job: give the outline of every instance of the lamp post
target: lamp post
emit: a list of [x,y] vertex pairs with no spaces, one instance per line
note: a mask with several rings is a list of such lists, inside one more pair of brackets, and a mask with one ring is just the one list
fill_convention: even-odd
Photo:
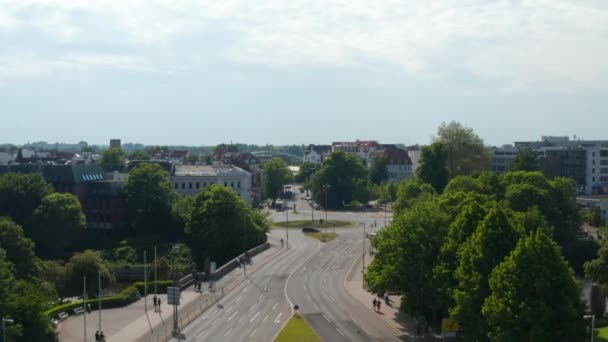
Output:
[[246,269],[246,263],[245,256],[247,252],[246,235],[246,222],[249,217],[249,213],[245,213],[243,216],[243,239],[242,237],[243,245],[243,254],[242,261],[243,269],[245,277],[247,276]]
[[362,272],[364,275],[365,267],[365,248],[366,240],[365,231],[366,225],[365,223],[361,223],[363,227],[362,247]]
[[6,342],[6,324],[14,324],[14,319],[2,318],[2,324],[3,338],[3,342]]
[[285,228],[286,240],[286,247],[288,250],[289,246],[289,242],[288,225],[289,224],[288,213],[290,211],[286,210],[286,224]]
[[331,186],[328,184],[326,184],[321,187],[324,189],[325,195],[325,222],[324,226],[325,230],[325,238],[327,235],[327,230],[328,206],[328,190]]
[[590,318],[591,322],[591,337],[590,341],[593,342],[594,342],[594,331],[595,319],[595,315],[586,315],[585,314],[584,319],[589,320]]

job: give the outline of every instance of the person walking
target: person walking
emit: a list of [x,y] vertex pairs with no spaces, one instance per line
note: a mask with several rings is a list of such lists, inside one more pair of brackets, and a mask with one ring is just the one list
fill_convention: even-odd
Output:
[[154,309],[155,313],[157,311],[157,307],[158,299],[156,295],[154,295],[153,298]]
[[389,305],[389,296],[387,292],[385,292],[384,295],[384,300],[386,305]]
[[106,341],[105,336],[103,332],[103,330],[100,334],[99,338],[99,342],[104,342]]
[[377,304],[378,312],[381,312],[381,300],[377,300]]
[[281,247],[282,248],[283,248],[284,242],[283,238],[280,239]]
[[373,306],[375,312],[377,309],[377,300],[374,296],[373,302]]
[[100,342],[100,333],[98,329],[95,334],[95,342]]
[[161,307],[161,298],[158,298],[157,304],[158,306],[158,312],[162,312]]

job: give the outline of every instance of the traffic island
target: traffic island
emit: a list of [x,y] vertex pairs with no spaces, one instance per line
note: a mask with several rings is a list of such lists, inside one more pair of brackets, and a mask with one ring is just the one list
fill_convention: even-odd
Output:
[[288,221],[275,222],[272,224],[274,228],[287,228],[299,229],[307,227],[315,228],[319,229],[324,228],[332,229],[330,228],[350,228],[357,227],[356,223],[348,221],[330,220],[321,222],[318,220],[313,221],[309,220],[298,220],[294,221]]
[[320,338],[301,315],[295,313],[279,334],[273,342],[321,342]]
[[314,238],[322,242],[328,242],[334,239],[337,235],[337,234],[333,232],[329,232],[325,234],[321,232],[305,232],[304,235]]

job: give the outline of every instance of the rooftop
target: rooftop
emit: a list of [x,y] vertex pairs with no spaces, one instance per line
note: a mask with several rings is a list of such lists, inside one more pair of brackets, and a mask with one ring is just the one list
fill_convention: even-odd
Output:
[[240,173],[248,173],[248,172],[240,168],[233,165],[176,165],[174,173],[175,176],[216,176],[221,174]]

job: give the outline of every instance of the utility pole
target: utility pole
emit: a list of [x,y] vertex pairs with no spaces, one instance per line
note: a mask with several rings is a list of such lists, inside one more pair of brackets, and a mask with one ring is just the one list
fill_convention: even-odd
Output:
[[102,272],[98,271],[98,317],[99,318],[98,325],[98,329],[100,332],[101,334],[102,330],[102,319],[101,314],[102,316],[101,309],[102,311],[101,302],[101,292],[102,294],[101,287],[101,273]]
[[289,241],[288,226],[289,222],[288,217],[288,209],[286,212],[286,225],[285,229],[286,235],[286,247],[288,250],[289,246]]
[[2,320],[2,324],[3,338],[3,342],[5,342],[7,341],[6,336],[6,324],[13,324],[15,320],[6,318],[3,317]]
[[154,294],[157,295],[158,295],[157,288],[157,281],[158,283],[157,276],[157,248],[158,247],[154,246]]
[[144,251],[144,308],[146,314],[147,312],[147,254],[146,252],[148,251]]
[[365,232],[366,224],[364,223],[362,223],[363,227],[363,236],[362,243],[363,241],[362,248],[362,272],[364,275],[365,267],[365,248],[366,240]]
[[86,274],[83,278],[83,305],[84,313],[83,311],[84,327],[84,342],[86,342],[87,338],[86,321],[86,313],[87,315],[86,306],[86,297],[87,299],[86,290]]

